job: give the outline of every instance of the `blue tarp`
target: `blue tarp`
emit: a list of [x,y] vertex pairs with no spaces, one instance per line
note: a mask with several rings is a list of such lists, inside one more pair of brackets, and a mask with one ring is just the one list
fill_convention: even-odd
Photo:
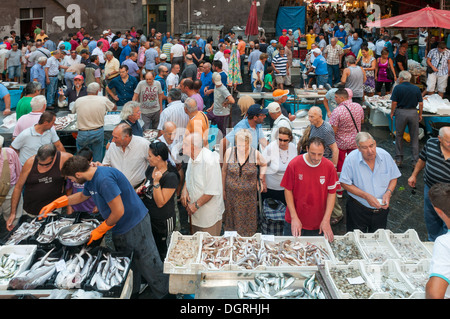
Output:
[[297,6],[295,7],[279,7],[276,24],[276,36],[279,37],[282,33],[282,29],[292,29],[294,32],[299,26],[303,35],[305,31],[306,7],[302,6]]

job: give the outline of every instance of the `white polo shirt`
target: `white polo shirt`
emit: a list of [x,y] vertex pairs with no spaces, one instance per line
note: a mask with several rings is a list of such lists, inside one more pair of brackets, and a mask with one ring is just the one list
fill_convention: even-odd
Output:
[[145,172],[148,166],[148,162],[147,160],[150,142],[146,139],[142,137],[133,135],[131,140],[124,152],[122,147],[118,147],[114,142],[111,143],[104,157],[102,164],[113,167],[121,171],[129,181],[134,188],[145,179]]
[[441,278],[446,281],[449,285],[447,288],[445,295],[445,298],[450,298],[450,231],[446,233],[440,236],[436,239],[433,248],[433,254],[430,267],[430,277],[437,277]]
[[180,44],[177,44],[173,45],[170,51],[171,55],[173,52],[173,58],[182,57],[183,57],[183,54],[185,51],[184,47]]
[[222,215],[225,208],[223,198],[223,191],[221,173],[221,169],[219,160],[219,156],[217,152],[213,152],[204,147],[195,160],[189,159],[189,161],[186,173],[186,186],[191,202],[196,202],[203,194],[214,195],[211,199],[197,210],[192,216],[192,224],[198,227],[207,228],[212,226],[222,219]]

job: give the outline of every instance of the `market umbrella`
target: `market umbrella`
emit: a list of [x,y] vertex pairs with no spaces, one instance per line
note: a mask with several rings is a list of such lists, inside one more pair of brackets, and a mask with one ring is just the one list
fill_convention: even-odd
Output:
[[243,83],[241,74],[240,70],[240,66],[238,56],[236,44],[233,44],[232,46],[229,64],[228,69],[228,79],[227,86],[231,86],[232,91],[235,86]]
[[367,25],[369,27],[374,27],[378,28],[382,27],[415,28],[421,27],[428,28],[437,28],[450,29],[450,10],[441,10],[426,6],[427,7],[420,10],[389,18],[385,19],[377,20],[373,22],[368,22]]
[[253,0],[252,3],[245,30],[245,35],[249,36],[252,35],[258,35],[258,26],[257,11],[256,0]]

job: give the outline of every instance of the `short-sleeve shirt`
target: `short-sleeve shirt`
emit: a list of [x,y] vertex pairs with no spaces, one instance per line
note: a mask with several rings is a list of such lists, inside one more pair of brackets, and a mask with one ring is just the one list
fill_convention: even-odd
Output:
[[333,65],[338,65],[340,62],[340,55],[343,54],[343,50],[342,47],[336,44],[334,48],[331,44],[327,46],[326,46],[323,52],[323,54],[327,54],[327,56],[326,60],[328,64]]
[[277,70],[280,72],[278,73],[274,73],[276,77],[277,76],[285,76],[287,73],[287,56],[285,55],[282,56],[279,54],[272,59],[272,62]]
[[[373,171],[364,160],[360,151],[357,149],[348,154],[344,162],[340,176],[340,182],[345,184],[352,185],[372,195],[376,198],[381,200],[387,189],[391,180],[396,179],[401,176],[400,172],[391,155],[383,149],[376,147],[376,154],[375,165]],[[366,200],[349,192],[348,194],[363,205],[373,209]]]
[[14,140],[11,145],[14,149],[19,150],[19,159],[22,165],[31,157],[37,154],[38,149],[43,145],[48,144],[52,144],[60,140],[54,127],[46,131],[42,134],[40,134],[36,131],[34,126],[31,127],[26,129],[19,134]]
[[145,69],[150,70],[155,70],[156,62],[155,64],[155,59],[159,56],[157,51],[155,50],[156,49],[150,48],[149,49],[145,51]]
[[[336,170],[333,163],[324,157],[318,165],[314,165],[308,162],[306,158],[306,154],[302,154],[291,160],[288,165],[280,185],[286,189],[292,191],[294,200],[294,205],[298,216],[302,224],[302,228],[309,230],[318,230],[325,213],[328,194],[334,194],[339,183]],[[285,220],[291,224],[291,216],[288,208],[286,208]]]
[[445,297],[446,299],[450,298],[450,232],[448,232],[440,236],[436,239],[433,248],[433,252],[430,267],[430,277],[438,277],[446,281],[449,285],[445,293]]
[[27,97],[25,96],[19,100],[17,105],[16,108],[16,121],[19,120],[20,117],[31,112],[32,110],[30,103],[32,98],[33,97]]
[[324,75],[328,74],[327,62],[323,56],[324,55],[320,55],[315,58],[313,63],[312,66],[315,70],[315,74],[318,75]]
[[[356,141],[356,134],[361,131],[361,123],[364,118],[364,111],[360,104],[352,102],[348,100],[342,103],[335,109],[332,112],[329,122],[332,126],[337,127],[335,134],[336,143],[339,149],[344,150],[352,150],[357,148]],[[346,109],[348,108],[353,116],[354,120],[356,124],[356,128],[349,111]]]
[[213,114],[217,116],[226,116],[230,114],[230,108],[228,107],[223,107],[222,103],[227,99],[227,97],[231,95],[227,88],[222,84],[221,86],[215,87],[214,92],[214,97]]
[[122,106],[126,103],[132,100],[134,93],[135,90],[138,84],[138,83],[137,79],[131,76],[128,76],[128,80],[124,83],[121,77],[119,76],[113,79],[108,85],[109,88],[112,89],[114,88],[119,99],[117,102],[117,106]]
[[429,51],[427,58],[431,58],[431,64],[437,68],[438,70],[437,75],[440,76],[447,75],[448,73],[448,59],[450,59],[450,50],[447,49],[442,53],[439,52],[438,48],[436,48]]
[[241,129],[248,129],[252,135],[252,142],[251,146],[255,149],[258,149],[259,140],[264,137],[264,135],[261,124],[257,124],[255,129],[254,129],[250,126],[248,122],[248,118],[244,118],[236,124],[230,132],[226,135],[226,139],[227,139],[231,146],[234,146],[235,134]]
[[417,109],[418,103],[423,102],[423,98],[420,89],[416,86],[408,82],[403,82],[400,84],[395,86],[390,99],[394,102],[397,102],[397,108],[404,109]]
[[167,87],[172,86],[172,88],[174,88],[178,86],[179,82],[179,75],[177,74],[171,73],[167,76],[166,83]]
[[327,122],[323,121],[323,124],[319,127],[312,125],[311,126],[310,138],[313,137],[318,137],[324,140],[325,142],[326,147],[325,148],[324,157],[330,159],[332,158],[332,151],[330,147],[330,145],[331,145],[336,142],[335,137],[334,131],[331,125]]
[[[128,66],[128,74],[133,77],[137,77],[140,75],[136,72],[139,70],[139,65],[138,67],[137,63],[130,59],[126,59],[122,64]],[[97,69],[98,72],[101,69]]]
[[96,204],[103,219],[107,219],[112,212],[108,204],[120,194],[124,209],[124,214],[111,230],[112,233],[118,235],[125,234],[141,222],[148,212],[148,210],[138,196],[136,192],[127,179],[124,174],[117,169],[112,167],[100,167],[97,168],[92,179],[84,184],[83,194],[86,196],[91,196]]
[[15,51],[14,50],[10,50],[6,53],[5,57],[8,58],[7,65],[8,67],[13,66],[20,66],[21,64],[21,59],[22,53],[19,49]]
[[431,187],[437,183],[450,183],[450,159],[446,160],[442,152],[440,143],[438,138],[430,138],[426,143],[419,156],[420,159],[425,162],[424,177],[424,181],[427,186]]
[[139,95],[139,100],[141,104],[141,112],[144,114],[148,114],[157,112],[160,110],[159,99],[159,95],[163,93],[161,85],[158,81],[154,81],[152,86],[149,86],[145,80],[139,82],[134,92]]

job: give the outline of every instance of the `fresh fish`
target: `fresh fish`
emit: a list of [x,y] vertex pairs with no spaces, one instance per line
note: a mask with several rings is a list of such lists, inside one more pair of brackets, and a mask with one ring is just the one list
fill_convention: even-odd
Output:
[[22,241],[32,236],[41,228],[42,224],[42,222],[38,222],[35,217],[31,222],[23,222],[19,227],[9,238],[5,245],[16,245],[20,243]]
[[77,254],[73,255],[70,259],[66,261],[66,265],[65,269],[61,270],[58,274],[55,280],[55,284],[57,288],[62,289],[77,289],[81,288],[81,284],[90,274],[95,262],[97,258],[88,253],[88,249],[84,248]]
[[98,290],[103,291],[108,291],[113,287],[122,283],[125,277],[126,272],[129,268],[131,260],[127,257],[113,257],[110,253],[102,255],[103,259],[98,263],[95,273],[92,278],[89,284],[94,287]]

